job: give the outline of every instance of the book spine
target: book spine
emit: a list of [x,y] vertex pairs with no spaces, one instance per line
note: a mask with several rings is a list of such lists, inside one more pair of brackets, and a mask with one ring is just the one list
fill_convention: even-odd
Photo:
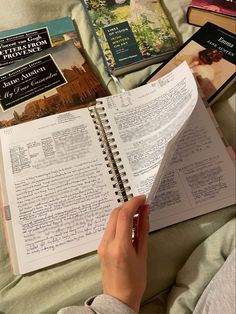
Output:
[[106,115],[105,110],[101,101],[97,101],[97,107],[89,108],[90,114],[93,120],[97,133],[102,151],[104,155],[104,159],[109,170],[108,171],[111,177],[112,185],[115,190],[115,194],[117,197],[118,202],[124,202],[128,200],[133,197],[127,176],[123,165],[120,156],[110,125]]
[[89,23],[91,27],[92,32],[97,44],[101,54],[104,64],[106,70],[109,76],[113,75],[110,69],[105,56],[101,45],[98,37],[94,28],[93,23],[88,10],[88,4],[86,0],[81,0],[81,2],[84,8],[85,13],[88,19]]

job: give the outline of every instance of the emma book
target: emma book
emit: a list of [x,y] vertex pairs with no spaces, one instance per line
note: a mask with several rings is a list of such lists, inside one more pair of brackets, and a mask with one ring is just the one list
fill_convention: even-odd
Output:
[[135,1],[131,0],[119,1],[94,1],[86,0],[82,1],[90,23],[91,27],[100,50],[107,70],[109,74],[119,75],[139,69],[145,66],[165,60],[175,51],[178,46],[178,39],[162,6],[160,1]]
[[193,75],[184,62],[169,74],[157,81],[118,95],[98,98],[95,106],[64,112],[10,127],[0,130],[2,167],[2,177],[3,211],[9,250],[14,273],[27,273],[96,250],[111,210],[134,195],[146,193],[151,207],[150,221],[151,231],[233,204],[235,200],[234,166],[209,115],[199,96]]
[[171,59],[161,66],[150,76],[146,79],[144,83],[153,81],[163,76],[185,60],[191,68],[200,87],[202,96],[207,103],[211,105],[222,95],[224,91],[232,85],[235,80],[236,75],[235,71],[236,63],[236,55],[235,51],[236,43],[236,35],[214,24],[208,22],[190,38],[186,42],[175,54]]

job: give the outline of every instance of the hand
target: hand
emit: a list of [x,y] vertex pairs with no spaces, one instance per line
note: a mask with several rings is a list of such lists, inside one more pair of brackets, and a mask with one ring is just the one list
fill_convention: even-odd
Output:
[[[98,249],[98,253],[100,258],[103,282],[103,289],[104,293],[113,296],[121,301],[138,313],[142,296],[146,287],[147,267],[147,247],[149,227],[148,206],[144,205],[146,198],[145,196],[137,196],[125,203],[120,207],[114,209],[110,217],[101,242]],[[135,237],[132,241],[132,231],[135,213],[140,213],[136,222],[137,227]]]

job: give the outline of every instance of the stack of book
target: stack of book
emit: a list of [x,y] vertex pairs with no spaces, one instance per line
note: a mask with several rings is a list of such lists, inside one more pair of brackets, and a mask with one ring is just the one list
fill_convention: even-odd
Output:
[[[94,35],[104,56],[104,64],[111,75],[125,73],[160,60],[171,54],[172,58],[160,68],[139,87],[117,95],[110,95],[83,56],[80,40],[70,17],[24,27],[0,33],[0,140],[0,165],[2,204],[6,235],[14,273],[26,273],[96,250],[112,208],[140,193],[147,194],[151,209],[150,220],[151,231],[231,205],[235,200],[234,164],[210,111],[206,109],[233,80],[235,63],[234,51],[235,35],[209,22],[173,55],[178,45],[178,40],[159,1],[135,4],[131,1],[122,3],[85,1],[84,6],[94,31]],[[98,14],[107,19],[105,24],[98,24]],[[144,34],[152,32],[152,41]],[[151,23],[157,15],[156,24]]]
[[[2,32],[0,34],[0,99],[1,103],[0,114],[0,126],[5,127],[28,121],[52,114],[95,104],[96,98],[108,95],[107,91],[98,78],[82,54],[81,43],[71,18],[65,17],[59,19],[38,24],[25,26],[20,28]],[[20,73],[22,77],[16,77]]]

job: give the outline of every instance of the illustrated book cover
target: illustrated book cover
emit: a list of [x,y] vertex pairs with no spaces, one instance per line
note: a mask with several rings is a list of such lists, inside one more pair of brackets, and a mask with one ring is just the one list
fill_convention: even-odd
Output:
[[38,53],[28,58],[0,70],[0,128],[2,128],[25,122],[53,114],[87,106],[92,105],[96,103],[96,98],[109,95],[79,51],[75,46],[72,40],[57,46]]
[[72,39],[77,47],[81,49],[81,44],[77,34],[71,17],[65,17],[49,21],[29,25],[14,29],[4,31],[0,32],[0,68],[4,67],[29,56],[35,53],[37,53],[49,48],[53,47],[66,41]]
[[235,33],[236,29],[236,0],[192,0],[188,8],[187,13],[187,17],[188,23],[200,26],[204,25],[207,22],[211,22],[234,33]]
[[175,51],[179,44],[177,37],[163,8],[160,1],[135,1],[131,0],[119,1],[98,1],[86,0],[81,2],[83,3],[95,37],[103,57],[108,72],[115,75],[119,75],[136,70],[147,65],[165,60]]
[[64,112],[6,128],[0,129],[1,186],[4,221],[11,261],[14,273],[27,273],[96,250],[112,209],[137,194],[147,194],[150,207],[150,232],[154,230],[231,205],[235,202],[235,167],[226,150],[220,136],[199,95],[195,80],[185,61],[170,73],[157,81],[117,95],[98,98],[95,106]]
[[163,76],[174,68],[184,60],[187,62],[195,76],[201,89],[202,97],[207,101],[208,105],[212,105],[222,94],[225,90],[231,86],[235,80],[236,75],[235,71],[236,67],[236,54],[235,50],[236,44],[236,35],[212,23],[208,22],[189,39],[175,54],[170,60],[162,65],[150,76],[146,79],[144,83],[151,82]]

